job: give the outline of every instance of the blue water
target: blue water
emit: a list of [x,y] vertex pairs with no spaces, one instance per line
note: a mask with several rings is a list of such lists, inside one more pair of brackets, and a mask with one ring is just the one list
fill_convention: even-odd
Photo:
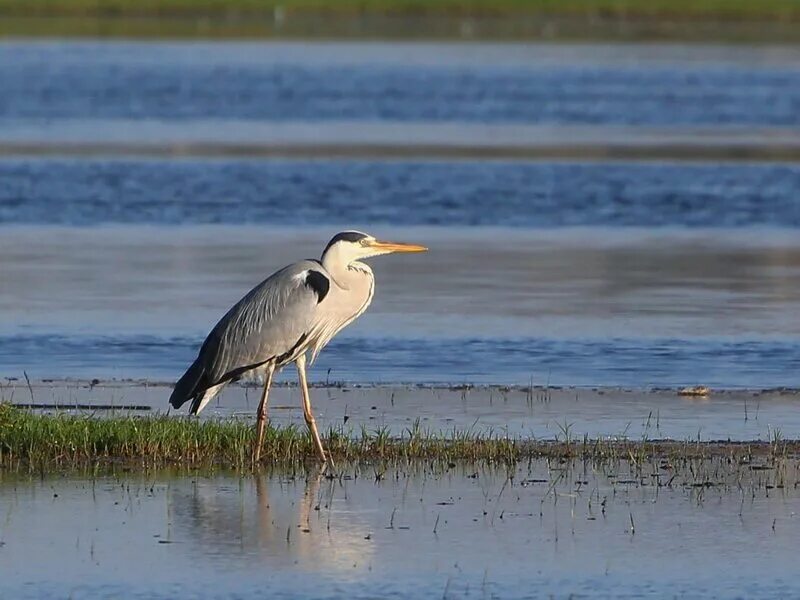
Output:
[[[0,377],[18,380],[1,390],[0,399],[116,402],[129,396],[163,409],[167,387],[47,385],[24,389],[24,378],[132,378],[171,383],[191,361],[212,324],[248,289],[288,261],[318,254],[333,231],[353,226],[431,247],[429,254],[375,259],[376,297],[369,311],[324,350],[309,374],[313,382],[476,384],[627,387],[800,388],[800,165],[789,163],[432,161],[429,157],[319,160],[147,157],[147,142],[176,153],[192,139],[218,151],[229,143],[290,145],[286,132],[303,133],[303,144],[390,141],[410,153],[421,144],[482,143],[475,135],[534,144],[537,130],[548,143],[641,134],[632,144],[646,141],[652,127],[696,135],[746,135],[750,149],[800,133],[800,57],[790,49],[622,46],[405,44],[244,44],[17,41],[0,43],[0,152],[34,141],[34,151],[58,155],[0,157]],[[796,597],[797,467],[790,461],[760,472],[723,460],[712,463],[569,465],[532,461],[516,470],[422,465],[377,478],[372,466],[361,465],[333,481],[284,473],[246,477],[144,474],[141,478],[0,478],[0,596],[306,598],[505,597]],[[415,418],[435,428],[489,426],[501,431],[549,439],[575,424],[577,434],[651,436],[650,416],[656,414],[656,435],[745,440],[797,437],[796,394],[759,394],[748,412],[749,391],[690,400],[673,393],[608,392],[562,391],[557,401],[528,406],[522,397],[494,402],[478,393],[399,391],[369,389],[315,403],[321,423],[384,425],[403,432]],[[251,414],[250,397],[240,392],[223,395],[206,414]],[[273,409],[278,423],[303,422],[283,388]],[[98,155],[104,143],[128,153],[140,141],[138,158],[108,159]],[[94,156],[71,156],[70,143],[95,143]],[[648,474],[681,471],[673,486]],[[720,485],[705,488],[709,473]]]
[[701,227],[706,228],[767,226],[800,227],[800,165],[645,163],[570,163],[299,160],[248,160],[234,159],[176,160],[128,159],[124,160],[0,158],[0,224],[102,225],[111,223],[176,225],[189,224],[347,225],[354,223],[403,225],[544,227],[577,226]]
[[[191,359],[204,334],[235,299],[287,261],[317,254],[334,231],[355,226],[425,243],[432,249],[424,258],[375,260],[378,289],[373,310],[322,354],[316,373],[361,382],[549,383],[571,385],[770,387],[800,385],[798,249],[793,236],[800,224],[800,166],[791,163],[434,161],[427,158],[314,160],[237,158],[171,159],[148,157],[145,143],[138,158],[70,157],[70,142],[126,144],[145,128],[144,140],[179,151],[186,133],[200,128],[204,145],[219,149],[249,127],[280,146],[292,131],[313,149],[316,125],[327,125],[325,142],[350,144],[362,130],[413,152],[427,126],[447,124],[450,130],[431,128],[425,144],[480,143],[480,124],[537,125],[551,143],[576,132],[614,131],[617,137],[644,131],[745,132],[750,146],[776,132],[788,140],[800,125],[800,70],[792,50],[763,52],[755,48],[428,44],[241,44],[20,41],[0,43],[0,143],[33,141],[58,157],[4,156],[0,169],[0,376],[174,378]],[[262,236],[242,226],[265,228]]]
[[[723,389],[797,387],[800,346],[793,340],[617,339],[469,339],[364,338],[345,335],[331,342],[311,370],[313,382],[450,384],[454,383],[575,386],[674,387],[702,384]],[[4,374],[20,377],[24,370],[32,378],[139,378],[166,381],[176,380],[193,360],[203,339],[165,336],[18,335],[0,337],[0,363]],[[293,382],[295,375],[290,368],[283,379]]]
[[332,578],[282,577],[278,581],[264,577],[261,583],[244,583],[231,578],[215,578],[199,583],[194,580],[179,584],[148,584],[143,581],[120,583],[66,585],[55,578],[44,584],[39,582],[13,585],[0,585],[0,590],[22,600],[42,598],[43,593],[56,595],[67,586],[71,597],[77,600],[126,596],[138,600],[152,600],[177,596],[200,599],[209,598],[232,600],[247,600],[261,598],[267,593],[276,600],[292,600],[299,598],[322,600],[337,600],[344,598],[359,600],[373,600],[376,596],[390,600],[403,600],[410,597],[437,597],[447,588],[446,598],[479,598],[490,597],[531,600],[541,597],[541,591],[548,590],[553,598],[568,590],[573,597],[639,600],[646,598],[689,597],[709,599],[728,598],[742,598],[742,592],[765,598],[787,598],[798,592],[798,585],[790,578],[771,578],[755,582],[751,577],[715,578],[709,577],[700,583],[695,578],[643,577],[630,575],[616,576],[597,574],[593,576],[567,575],[556,577],[526,573],[501,581],[488,581],[472,573],[463,574],[454,568],[454,575],[429,575],[420,581],[416,573],[404,573],[393,576],[374,577],[356,582]]
[[[10,597],[133,598],[359,598],[534,598],[567,596],[609,598],[796,598],[800,585],[794,569],[798,499],[796,461],[787,460],[782,474],[731,466],[722,459],[677,465],[646,461],[638,468],[623,460],[597,464],[532,460],[519,467],[488,468],[473,464],[447,469],[416,464],[380,471],[385,477],[376,477],[376,467],[344,467],[342,480],[328,481],[303,472],[231,475],[215,472],[102,476],[6,478],[0,483],[0,496],[10,506],[0,528],[4,545],[0,550],[0,594]],[[649,475],[662,469],[663,481]]]
[[[757,125],[800,126],[800,72],[792,62],[772,64],[681,61],[637,64],[625,57],[635,57],[637,50],[621,51],[612,62],[591,63],[592,48],[577,62],[567,54],[561,63],[532,51],[508,65],[501,54],[494,61],[404,62],[402,46],[387,58],[385,47],[351,46],[335,60],[325,60],[330,48],[323,44],[290,47],[246,44],[222,46],[219,52],[212,43],[191,45],[102,43],[38,44],[25,42],[0,45],[0,121],[82,118],[190,120],[217,118],[276,121],[312,121],[338,120],[389,121],[510,122],[566,124],[685,125]],[[430,47],[430,53],[454,54],[444,45]]]
[[[373,262],[379,287],[373,311],[380,311],[386,298],[398,298],[392,314],[371,322],[372,312],[323,352],[313,379],[373,383],[465,383],[524,384],[531,380],[555,385],[775,387],[800,385],[800,345],[797,341],[800,263],[792,232],[800,225],[800,169],[795,165],[636,163],[567,163],[205,159],[201,160],[8,158],[0,160],[0,223],[9,235],[20,227],[33,232],[7,248],[17,257],[5,266],[14,277],[35,277],[35,284],[7,283],[1,297],[0,375],[18,377],[26,370],[33,377],[99,377],[176,379],[192,359],[205,334],[232,302],[286,261],[318,254],[328,235],[357,223],[375,232],[389,227],[400,237],[432,246],[429,256],[393,260],[400,270],[388,274],[380,259]],[[311,226],[319,232],[285,253],[275,231],[302,232]],[[90,243],[85,229],[120,233]],[[242,225],[264,227],[263,235],[242,232],[240,241],[235,231]],[[208,269],[237,275],[235,280],[208,279]],[[446,232],[473,232],[453,247]],[[503,251],[479,258],[483,244]],[[220,248],[199,254],[196,244],[213,244]],[[422,313],[412,322],[402,314],[411,309]],[[158,226],[148,234],[141,226]]]

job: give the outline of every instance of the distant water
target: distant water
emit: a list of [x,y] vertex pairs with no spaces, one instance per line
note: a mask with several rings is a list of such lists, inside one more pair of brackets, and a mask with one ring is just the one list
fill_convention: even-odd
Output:
[[759,50],[720,52],[697,50],[697,55],[663,48],[658,52],[633,46],[587,48],[581,52],[567,45],[561,53],[545,46],[493,46],[377,44],[259,44],[11,43],[0,45],[0,123],[12,124],[16,121],[89,118],[182,120],[225,119],[277,121],[322,121],[326,120],[500,122],[571,124],[680,125],[745,125],[800,126],[800,70],[790,57],[775,58]]
[[[428,254],[375,258],[376,294],[371,309],[323,350],[310,375],[313,382],[624,386],[635,392],[564,390],[531,404],[523,391],[316,390],[315,407],[323,429],[344,424],[401,433],[419,419],[424,428],[497,432],[544,439],[572,435],[752,440],[798,438],[797,393],[714,393],[703,399],[638,391],[654,387],[800,388],[800,165],[686,162],[685,149],[706,136],[736,159],[753,155],[728,142],[745,139],[749,150],[793,143],[800,129],[800,52],[796,49],[704,46],[265,43],[0,42],[0,153],[28,152],[0,158],[0,379],[0,400],[109,403],[138,402],[163,410],[170,383],[184,371],[215,321],[252,286],[289,261],[318,255],[334,231],[356,227],[386,238],[426,244]],[[287,597],[521,597],[571,594],[616,597],[796,597],[796,464],[770,469],[721,461],[636,466],[617,461],[608,469],[533,461],[516,470],[414,468],[376,480],[370,467],[332,481],[277,472],[265,477],[113,478],[4,478],[1,482],[0,595],[96,597]],[[675,162],[519,162],[491,155],[500,146],[595,142],[637,149],[657,129]],[[294,135],[307,147],[359,143],[362,155],[388,140],[412,158],[397,161],[379,152],[358,160],[216,158],[229,145],[290,147]],[[232,388],[204,413],[212,417],[253,415],[253,390]],[[428,160],[421,147],[482,144],[486,160]],[[24,373],[33,378],[140,378],[163,385],[24,384]],[[302,425],[294,389],[281,388],[270,407],[277,423]],[[207,160],[168,158],[199,140]],[[133,151],[141,156],[111,160],[103,155]]]
[[[797,370],[800,363],[800,345],[789,340],[734,341],[667,339],[513,339],[362,338],[345,335],[329,344],[311,371],[313,382],[450,384],[457,383],[506,385],[617,386],[637,388],[690,386],[700,384],[726,389],[747,388],[797,387],[800,382]],[[175,380],[193,360],[203,339],[126,335],[109,336],[19,335],[0,337],[0,364],[4,374],[20,376],[25,369],[32,378],[147,378],[165,381]],[[283,379],[294,380],[294,371],[289,369]]]
[[[318,254],[332,232],[354,227],[431,246],[428,255],[376,259],[377,293],[372,308],[322,355],[314,377],[374,382],[528,383],[646,386],[702,384],[726,387],[800,386],[800,167],[794,163],[644,162],[571,162],[498,160],[491,152],[556,144],[624,145],[632,153],[655,132],[678,160],[693,144],[707,143],[740,159],[755,149],[794,145],[800,126],[800,53],[792,48],[614,45],[30,42],[0,42],[0,152],[48,153],[55,156],[9,155],[0,159],[0,375],[175,378],[214,322],[247,290],[288,261]],[[241,155],[256,147],[284,151],[294,143],[308,149],[357,145],[364,159],[220,158],[213,154],[237,144]],[[446,149],[481,147],[486,160],[431,160],[424,148],[438,145]],[[205,148],[206,159],[168,158],[195,143]],[[381,144],[403,148],[403,161],[380,152]],[[105,151],[141,153],[124,159],[103,158]]]
[[0,224],[102,225],[111,223],[126,224],[324,224],[346,226],[353,223],[401,225],[544,227],[575,226],[701,227],[800,226],[800,165],[648,163],[572,163],[297,160],[91,160],[0,158]]

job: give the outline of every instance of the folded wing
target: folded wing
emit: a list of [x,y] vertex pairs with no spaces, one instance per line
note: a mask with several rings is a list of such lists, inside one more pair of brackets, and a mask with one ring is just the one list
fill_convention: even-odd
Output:
[[195,361],[177,384],[169,401],[175,408],[201,395],[208,389],[239,378],[246,372],[273,361],[279,366],[294,359],[306,348],[318,314],[318,305],[326,296],[330,288],[330,277],[317,261],[299,261],[277,272],[254,288],[222,317],[205,340]]

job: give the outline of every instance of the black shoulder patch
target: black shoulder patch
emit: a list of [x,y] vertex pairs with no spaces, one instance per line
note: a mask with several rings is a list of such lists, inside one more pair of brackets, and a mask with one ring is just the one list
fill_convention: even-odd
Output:
[[370,237],[366,234],[361,232],[355,231],[345,231],[337,234],[330,240],[325,249],[326,251],[334,244],[340,241],[346,241],[356,243],[365,238]]
[[330,286],[330,282],[326,276],[320,272],[312,269],[308,271],[304,284],[314,290],[318,297],[318,303],[322,302],[328,293]]

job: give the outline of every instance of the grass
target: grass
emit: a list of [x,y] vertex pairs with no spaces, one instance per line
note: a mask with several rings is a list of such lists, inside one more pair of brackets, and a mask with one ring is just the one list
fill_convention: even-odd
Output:
[[349,38],[430,38],[527,39],[605,39],[626,40],[649,39],[709,41],[800,41],[800,0],[410,0],[0,0],[0,35],[53,36],[240,38],[286,37]]
[[796,0],[514,0],[167,0],[0,0],[0,13],[20,15],[67,15],[86,16],[113,15],[117,16],[168,15],[272,14],[277,10],[285,14],[308,13],[321,13],[339,15],[388,14],[450,16],[554,15],[657,18],[662,17],[698,19],[706,18],[725,19],[797,19],[800,15],[800,3]]
[[[124,464],[131,467],[152,468],[180,466],[193,468],[215,466],[243,470],[254,468],[251,456],[254,428],[248,423],[236,420],[200,420],[192,418],[118,416],[107,418],[61,413],[41,414],[0,404],[0,468],[8,470],[37,469],[43,471],[107,464]],[[777,434],[771,441],[750,443],[603,440],[573,439],[542,441],[456,430],[444,433],[425,432],[415,425],[396,438],[385,430],[351,432],[329,430],[326,436],[326,445],[338,464],[373,462],[402,463],[433,461],[447,464],[464,461],[512,465],[524,460],[543,458],[557,460],[579,458],[596,461],[617,460],[640,462],[656,459],[672,461],[717,457],[743,464],[751,464],[755,461],[800,456],[800,441],[785,440]],[[288,426],[267,428],[262,456],[263,464],[285,466],[314,460],[313,444],[305,429]]]

